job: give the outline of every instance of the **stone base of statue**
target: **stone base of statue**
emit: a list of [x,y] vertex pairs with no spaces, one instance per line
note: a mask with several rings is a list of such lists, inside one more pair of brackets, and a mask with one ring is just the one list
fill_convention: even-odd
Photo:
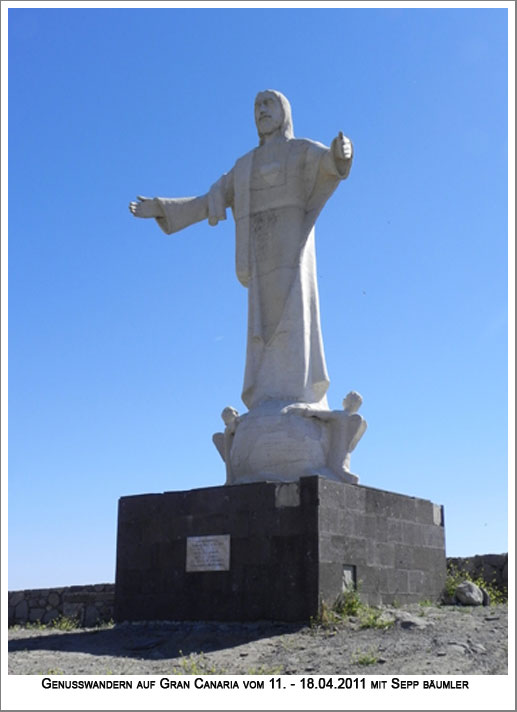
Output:
[[223,410],[222,417],[226,427],[224,432],[213,435],[214,443],[226,465],[227,477],[226,484],[236,484],[265,481],[293,482],[304,476],[319,475],[339,482],[358,483],[358,477],[350,472],[350,455],[365,431],[368,423],[356,412],[362,402],[362,397],[353,390],[343,401],[344,410],[336,411],[310,404],[275,400],[267,400],[241,416],[234,408],[228,407]]
[[426,500],[314,476],[290,483],[264,482],[184,491],[122,497],[119,503],[115,612],[116,621],[193,620],[248,621],[256,620],[305,621],[317,615],[322,600],[330,604],[348,587],[357,585],[363,602],[375,604],[439,599],[446,577],[443,508]]

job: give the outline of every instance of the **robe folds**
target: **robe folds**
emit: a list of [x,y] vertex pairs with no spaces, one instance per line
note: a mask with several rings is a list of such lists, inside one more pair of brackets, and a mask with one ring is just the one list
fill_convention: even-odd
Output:
[[238,159],[234,167],[214,184],[207,195],[197,198],[159,199],[164,217],[157,218],[158,224],[168,235],[206,217],[212,226],[226,218],[226,209],[231,207],[236,225],[235,257],[237,278],[248,290],[248,323],[246,362],[242,400],[250,410],[267,401],[316,404],[327,408],[326,393],[329,384],[321,332],[315,260],[314,225],[317,217],[338,184],[348,173],[342,174],[328,147],[308,139],[283,139],[276,145],[273,159],[266,160],[259,147]]

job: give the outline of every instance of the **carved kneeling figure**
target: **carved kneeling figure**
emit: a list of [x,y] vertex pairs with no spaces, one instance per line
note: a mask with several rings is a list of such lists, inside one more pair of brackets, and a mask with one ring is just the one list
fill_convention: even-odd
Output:
[[218,451],[226,465],[226,480],[225,484],[232,484],[231,465],[231,458],[230,456],[233,440],[237,426],[240,420],[238,412],[235,408],[228,406],[222,410],[221,416],[226,427],[224,433],[219,432],[214,434],[212,439]]
[[307,404],[290,406],[286,409],[286,413],[300,415],[305,417],[316,418],[328,424],[330,432],[330,438],[327,461],[327,468],[341,481],[357,483],[359,478],[350,472],[350,455],[363,435],[367,427],[367,422],[357,413],[363,401],[362,397],[357,391],[350,391],[343,401],[344,411],[316,409]]

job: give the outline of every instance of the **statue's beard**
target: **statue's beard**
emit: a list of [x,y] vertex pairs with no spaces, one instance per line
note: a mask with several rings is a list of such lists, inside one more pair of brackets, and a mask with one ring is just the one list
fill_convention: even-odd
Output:
[[266,121],[261,124],[259,121],[257,124],[257,129],[259,138],[262,139],[268,136],[278,133],[284,134],[283,127],[283,123],[280,124]]
[[265,135],[269,135],[278,131],[281,129],[281,124],[276,123],[267,118],[259,123],[260,129],[258,134],[262,136]]

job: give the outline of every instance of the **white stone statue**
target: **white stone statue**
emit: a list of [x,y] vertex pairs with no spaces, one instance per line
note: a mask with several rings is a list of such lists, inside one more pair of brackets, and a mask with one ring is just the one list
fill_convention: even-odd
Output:
[[[260,145],[245,155],[202,196],[187,198],[147,198],[140,196],[128,206],[135,217],[155,218],[164,233],[171,234],[203,219],[214,225],[226,218],[226,209],[231,207],[236,225],[236,270],[238,279],[248,290],[248,329],[246,364],[242,398],[249,411],[238,418],[232,426],[230,456],[218,437],[218,447],[227,465],[227,481],[239,482],[269,479],[291,480],[317,471],[340,480],[350,477],[329,464],[335,460],[329,453],[331,419],[321,416],[329,412],[326,394],[329,384],[321,334],[315,260],[314,225],[320,212],[340,181],[348,177],[353,154],[352,142],[340,132],[329,148],[314,141],[294,138],[290,104],[280,92],[269,90],[258,94],[255,101],[255,117]],[[308,405],[314,417],[310,422],[301,414]]]

